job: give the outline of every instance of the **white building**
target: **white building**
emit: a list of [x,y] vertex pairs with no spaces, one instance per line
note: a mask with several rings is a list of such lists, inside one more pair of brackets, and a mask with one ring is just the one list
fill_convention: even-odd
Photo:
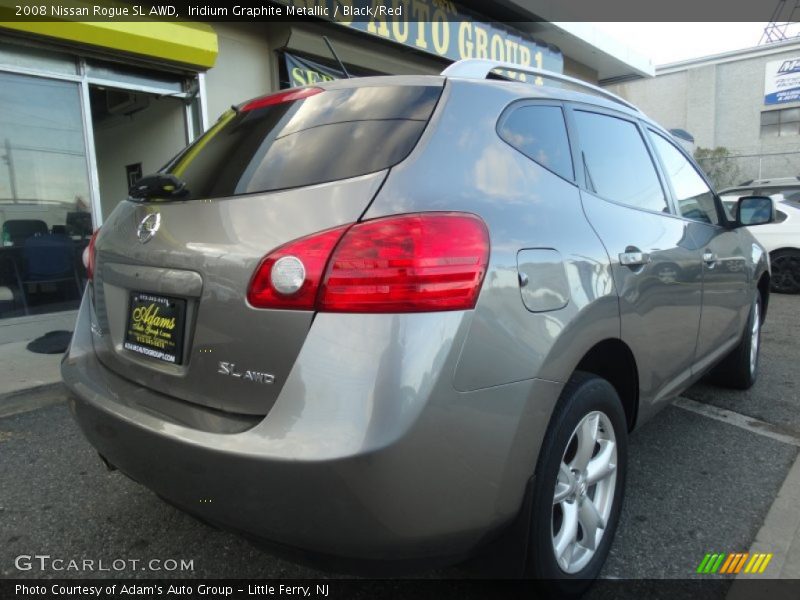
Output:
[[717,185],[727,185],[751,179],[772,178],[800,175],[800,40],[781,42],[659,66],[654,78],[641,78],[607,85],[608,89],[635,103],[646,113],[668,129],[683,129],[693,137],[697,148],[725,148],[730,158],[718,161],[726,165],[723,175],[727,180],[717,181]]

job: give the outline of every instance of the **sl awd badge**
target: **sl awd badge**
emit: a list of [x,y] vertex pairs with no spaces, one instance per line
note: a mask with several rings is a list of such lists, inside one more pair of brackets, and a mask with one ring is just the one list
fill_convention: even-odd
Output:
[[161,215],[158,211],[147,215],[139,224],[137,230],[137,237],[140,243],[144,244],[152,239],[160,228],[161,220]]
[[275,379],[274,375],[263,372],[237,369],[235,363],[220,361],[218,364],[218,374],[226,375],[255,383],[266,384],[273,384]]

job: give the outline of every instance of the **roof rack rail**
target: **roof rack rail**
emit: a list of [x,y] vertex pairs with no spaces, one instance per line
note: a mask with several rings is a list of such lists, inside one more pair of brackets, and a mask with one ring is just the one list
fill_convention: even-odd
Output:
[[615,94],[582,80],[546,70],[507,62],[484,59],[463,59],[455,62],[442,71],[441,75],[448,77],[459,77],[477,79],[485,79],[492,70],[499,69],[514,72],[533,75],[544,78],[568,83],[591,91],[627,107],[637,112],[642,113],[637,107]]

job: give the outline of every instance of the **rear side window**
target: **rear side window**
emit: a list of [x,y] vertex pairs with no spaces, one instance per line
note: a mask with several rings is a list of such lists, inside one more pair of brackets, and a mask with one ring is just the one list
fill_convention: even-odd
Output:
[[632,122],[603,114],[575,111],[575,122],[581,147],[587,188],[601,196],[629,206],[661,212],[668,212],[668,205],[654,165],[638,128]]
[[501,123],[498,132],[501,138],[524,155],[569,181],[574,179],[574,171],[566,126],[562,109],[557,106],[533,105],[525,105],[514,109]]
[[248,110],[234,109],[224,114],[214,126],[165,167],[164,171],[177,177],[186,184],[182,200],[221,197],[305,186],[348,178],[386,169],[403,160],[416,145],[436,105],[442,88],[435,86],[379,86],[329,90],[304,98]]

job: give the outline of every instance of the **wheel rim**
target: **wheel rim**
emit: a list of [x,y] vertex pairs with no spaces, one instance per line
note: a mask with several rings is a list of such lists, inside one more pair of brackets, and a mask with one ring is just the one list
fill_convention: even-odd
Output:
[[591,561],[606,532],[608,521],[612,511],[617,480],[617,445],[614,430],[610,420],[603,412],[593,411],[585,416],[574,430],[568,441],[562,457],[553,495],[553,508],[551,522],[551,531],[554,555],[557,563],[562,570],[571,574],[579,572]]
[[758,358],[760,335],[760,303],[757,299],[754,305],[753,310],[751,334],[750,355],[750,370],[752,376],[756,371]]
[[789,254],[773,258],[771,262],[772,272],[772,286],[775,291],[786,293],[800,291],[800,255]]

